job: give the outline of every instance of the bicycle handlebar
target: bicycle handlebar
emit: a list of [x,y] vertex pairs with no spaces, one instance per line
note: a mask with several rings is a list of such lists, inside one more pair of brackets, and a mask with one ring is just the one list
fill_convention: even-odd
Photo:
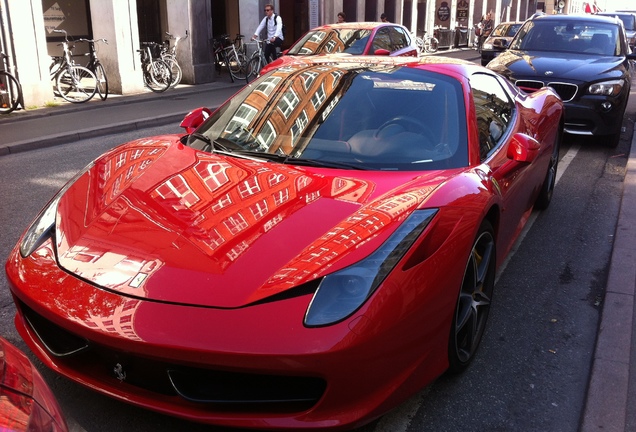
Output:
[[93,40],[81,38],[76,41],[81,42],[92,42],[94,43],[99,42],[103,42],[107,44],[108,44],[108,42],[107,40],[103,38],[99,39],[93,39]]

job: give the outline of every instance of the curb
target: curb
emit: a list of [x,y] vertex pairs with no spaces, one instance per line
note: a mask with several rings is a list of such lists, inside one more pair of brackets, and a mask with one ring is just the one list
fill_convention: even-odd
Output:
[[623,184],[623,191],[616,229],[605,296],[595,349],[581,428],[581,432],[603,431],[608,432],[623,432],[626,427],[627,416],[632,333],[634,326],[634,311],[636,296],[636,244],[633,240],[636,236],[636,226],[633,222],[636,218],[636,188],[630,187],[636,180],[636,131],[633,136]]

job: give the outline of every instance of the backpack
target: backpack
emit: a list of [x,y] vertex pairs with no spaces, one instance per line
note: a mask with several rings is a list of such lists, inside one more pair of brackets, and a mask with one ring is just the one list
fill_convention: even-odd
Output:
[[[281,17],[282,25],[282,29],[281,29],[283,37],[284,39],[286,32],[286,27],[284,21],[283,19],[282,21],[282,17]],[[276,24],[276,18],[281,16],[279,14],[274,13],[273,16],[274,21]]]

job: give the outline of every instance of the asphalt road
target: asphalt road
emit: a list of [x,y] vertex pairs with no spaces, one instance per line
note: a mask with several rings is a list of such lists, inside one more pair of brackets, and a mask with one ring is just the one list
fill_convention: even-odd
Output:
[[[487,331],[475,362],[462,376],[454,377],[444,376],[385,417],[362,428],[357,432],[402,431],[577,431],[582,413],[620,200],[621,189],[630,142],[623,139],[617,149],[604,148],[591,141],[568,139],[561,150],[560,175],[551,206],[544,212],[533,214],[530,225],[499,277]],[[97,155],[119,143],[143,136],[179,131],[175,125],[84,140],[71,144],[0,157],[0,223],[3,228],[0,240],[0,259],[4,262],[10,249],[39,210],[63,183]],[[73,431],[103,431],[124,430],[147,431],[223,431],[227,429],[193,424],[130,406],[97,394],[56,375],[42,366],[28,350],[13,327],[14,308],[3,271],[0,275],[0,333],[27,353],[36,363],[61,403]],[[475,57],[474,51],[454,56]]]

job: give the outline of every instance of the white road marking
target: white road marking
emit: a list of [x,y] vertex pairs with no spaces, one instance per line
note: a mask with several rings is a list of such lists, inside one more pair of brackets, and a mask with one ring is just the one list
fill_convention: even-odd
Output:
[[[373,432],[406,432],[410,425],[411,421],[416,415],[428,391],[427,387],[393,410],[380,419]],[[534,223],[539,212],[533,211],[529,219],[510,252],[505,260],[500,267],[496,280],[498,280],[499,276],[505,269],[509,261],[515,253],[527,233]],[[555,181],[555,188],[563,174],[573,160],[580,149],[580,145],[575,143],[560,160]]]

